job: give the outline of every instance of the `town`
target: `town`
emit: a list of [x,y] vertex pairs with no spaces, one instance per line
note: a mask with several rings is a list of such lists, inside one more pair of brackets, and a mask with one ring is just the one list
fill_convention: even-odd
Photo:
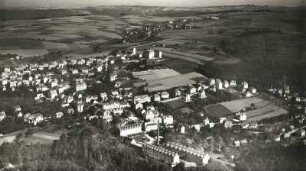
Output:
[[[9,107],[14,110],[6,111],[2,109],[0,113],[0,121],[4,122],[9,117],[18,118],[30,126],[41,126],[53,121],[70,117],[76,119],[71,123],[64,125],[68,128],[75,126],[82,120],[86,122],[94,122],[101,119],[110,128],[116,128],[115,135],[123,138],[136,148],[142,148],[145,154],[149,157],[168,164],[172,167],[183,161],[185,167],[205,166],[212,160],[216,160],[233,167],[237,152],[225,152],[223,148],[226,147],[233,151],[241,146],[246,146],[253,141],[262,133],[270,136],[264,142],[277,143],[285,145],[305,141],[305,124],[306,108],[304,104],[305,98],[291,92],[288,84],[279,89],[273,87],[262,93],[245,81],[239,82],[235,80],[221,80],[217,78],[208,78],[201,74],[194,72],[182,74],[172,69],[162,65],[163,59],[162,51],[151,48],[142,51],[133,46],[131,51],[122,52],[118,51],[116,55],[105,55],[76,59],[67,59],[45,63],[38,63],[22,64],[14,68],[10,67],[4,68],[1,74],[1,95],[12,94],[26,91],[32,96],[35,103],[53,103],[58,110],[53,113],[41,113],[21,104]],[[279,129],[272,128],[270,124],[261,121],[288,114],[289,107],[296,112],[290,118],[290,122],[285,124]],[[212,145],[200,148],[190,143],[195,141],[196,134],[204,135],[208,141],[218,138],[223,141],[215,149],[207,148]],[[230,134],[229,141],[212,132],[219,130],[235,130]],[[268,99],[267,96],[284,102],[289,105],[280,104]],[[186,137],[187,142],[181,140],[182,135]],[[134,68],[129,69],[132,64]],[[267,129],[274,129],[266,132]]]
[[120,6],[115,5],[72,9],[43,8],[35,9],[4,9],[5,14],[0,19],[0,171],[13,170],[31,170],[47,171],[58,170],[89,171],[94,170],[107,171],[204,171],[305,170],[306,124],[305,62],[304,58],[305,34],[299,23],[302,9],[291,7],[246,5],[199,7]]

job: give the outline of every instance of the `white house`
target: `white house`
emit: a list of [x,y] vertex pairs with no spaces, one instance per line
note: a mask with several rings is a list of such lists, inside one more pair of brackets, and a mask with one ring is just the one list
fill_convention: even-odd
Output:
[[164,99],[168,99],[170,96],[168,92],[165,91],[161,93],[161,97]]
[[138,95],[140,96],[135,96],[134,99],[134,104],[138,103],[136,102],[140,103],[151,102],[151,97],[148,95]]
[[154,97],[154,101],[157,102],[161,101],[161,98],[159,94],[155,94]]
[[3,111],[1,111],[0,114],[0,122],[4,119],[6,118],[6,113]]
[[78,80],[76,83],[76,92],[86,90],[87,88],[87,84],[82,80]]

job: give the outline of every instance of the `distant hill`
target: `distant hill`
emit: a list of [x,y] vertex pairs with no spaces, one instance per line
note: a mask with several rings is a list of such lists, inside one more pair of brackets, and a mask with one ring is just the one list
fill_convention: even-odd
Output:
[[90,14],[90,12],[85,10],[81,10],[75,9],[76,10],[64,9],[11,9],[7,10],[3,9],[0,9],[0,21],[17,20],[23,20],[42,19],[48,18],[63,17],[81,15],[86,15]]

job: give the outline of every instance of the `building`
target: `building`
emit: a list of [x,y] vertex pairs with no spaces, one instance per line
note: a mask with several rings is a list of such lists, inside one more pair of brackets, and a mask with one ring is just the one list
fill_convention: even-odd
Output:
[[135,96],[134,99],[134,104],[140,103],[151,102],[151,97],[148,95],[138,95],[140,96]]
[[50,98],[51,100],[55,99],[55,98],[58,94],[56,90],[50,90],[49,95],[50,93]]
[[143,52],[142,57],[150,59],[155,59],[162,58],[162,52],[159,50],[155,50],[150,48],[150,49]]
[[127,102],[110,102],[108,103],[104,103],[103,105],[103,109],[106,110],[110,110],[121,109],[130,107],[130,104]]
[[184,97],[185,102],[187,103],[191,102],[191,95],[190,94],[186,94]]
[[159,160],[166,163],[171,165],[172,167],[179,163],[180,163],[180,159],[178,154],[165,148],[157,146],[146,144],[143,145],[143,150],[149,157],[154,159]]
[[62,112],[58,112],[55,114],[56,118],[60,118],[65,114]]
[[102,118],[108,123],[110,123],[113,119],[113,115],[112,117],[111,112],[105,111]]
[[142,129],[142,123],[136,123],[136,124],[125,126],[121,127],[121,126],[119,127],[120,135],[120,136],[125,137],[129,137],[129,136],[138,134],[143,132]]
[[164,99],[168,99],[170,96],[168,92],[165,91],[161,93],[161,97]]
[[200,94],[200,98],[203,99],[207,97],[205,91],[206,90],[201,90]]
[[81,101],[80,100],[77,104],[77,111],[81,113],[82,112],[84,111],[84,103]]
[[159,125],[157,121],[156,123],[157,119],[159,122],[161,118],[157,117],[159,118],[156,118],[156,120],[152,119],[148,122],[145,122],[145,131],[147,132],[154,131],[158,130],[158,125]]
[[76,83],[76,92],[86,90],[87,88],[87,84],[82,80],[78,80]]
[[0,122],[4,119],[6,118],[6,114],[3,110],[1,113],[0,111]]
[[36,125],[44,120],[44,118],[42,114],[33,114],[27,113],[29,114],[25,114],[24,117],[24,121],[34,125]]
[[161,100],[161,98],[159,94],[155,94],[154,97],[154,101],[156,102],[160,102]]
[[216,79],[216,87],[218,90],[222,90],[223,88],[223,84],[221,80],[220,79]]
[[134,45],[133,50],[131,55],[136,55],[137,54],[137,50],[135,46]]
[[162,115],[163,123],[167,126],[172,126],[174,121],[173,116],[171,115],[164,115],[163,117]]
[[179,153],[184,153],[185,155],[185,160],[189,161],[190,162],[194,162],[198,165],[203,166],[207,164],[208,164],[209,160],[210,160],[210,156],[206,153],[202,152],[204,151],[193,149],[195,148],[188,147],[177,143],[171,142],[170,142],[166,144],[166,147],[170,149]]

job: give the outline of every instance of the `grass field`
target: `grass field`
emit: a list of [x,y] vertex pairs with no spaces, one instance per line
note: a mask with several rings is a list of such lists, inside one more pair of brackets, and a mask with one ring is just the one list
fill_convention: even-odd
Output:
[[[239,112],[242,110],[245,111],[246,115],[247,115],[248,121],[258,121],[263,119],[277,116],[289,113],[284,109],[274,104],[259,98],[255,97],[252,98],[249,98],[236,100],[210,105],[204,107],[204,111],[209,115],[213,117],[220,117],[227,116],[234,113]],[[254,105],[254,108],[251,108],[252,105]]]
[[[196,63],[185,60],[163,57],[166,58],[165,63],[165,65],[177,71],[182,74],[188,73],[194,71],[198,66],[198,64]],[[186,67],[187,66],[189,67]]]
[[6,50],[23,49],[40,49],[44,47],[40,41],[30,40],[21,39],[15,38],[3,38],[5,39],[0,39],[0,50]]

